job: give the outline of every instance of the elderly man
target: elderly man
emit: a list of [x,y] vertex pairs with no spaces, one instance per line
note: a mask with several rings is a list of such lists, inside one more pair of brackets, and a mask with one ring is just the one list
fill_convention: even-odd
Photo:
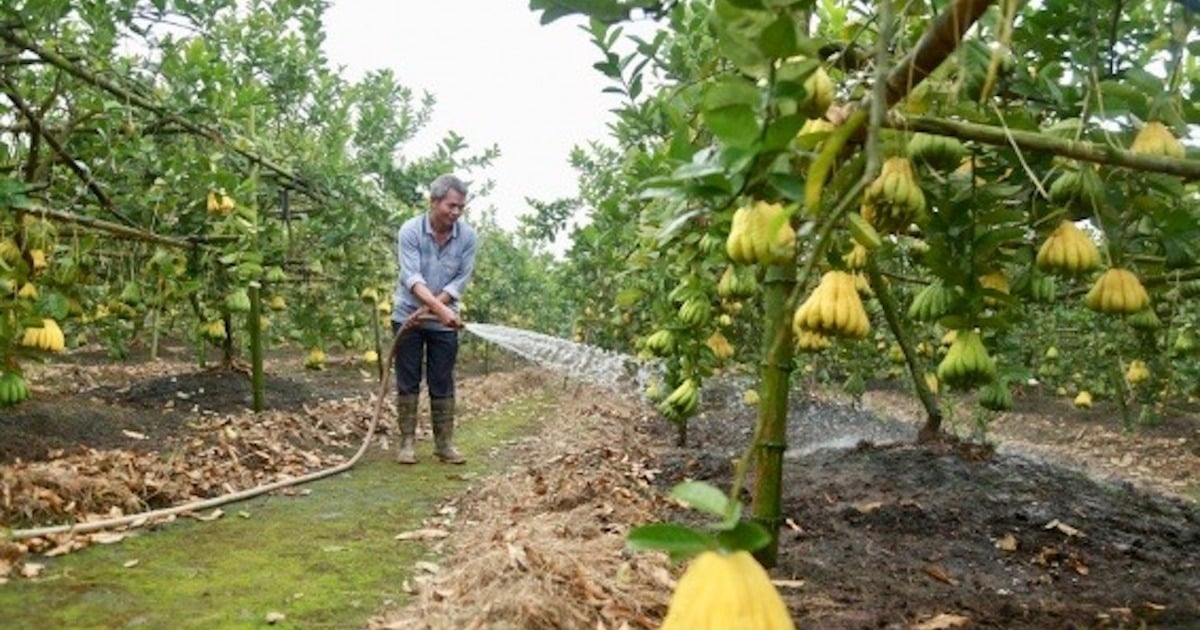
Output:
[[462,323],[458,308],[474,269],[477,237],[474,229],[461,219],[468,194],[467,184],[453,175],[441,175],[430,185],[430,210],[404,222],[399,230],[397,251],[398,277],[393,302],[392,331],[408,328],[399,341],[395,362],[398,403],[398,422],[401,440],[396,459],[401,464],[416,464],[415,438],[419,397],[423,368],[431,405],[431,421],[435,442],[435,457],[444,463],[463,464],[466,460],[453,445],[455,393],[454,372]]

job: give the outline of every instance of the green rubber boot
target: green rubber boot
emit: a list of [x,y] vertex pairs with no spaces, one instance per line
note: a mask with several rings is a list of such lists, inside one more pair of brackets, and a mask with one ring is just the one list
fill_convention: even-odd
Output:
[[435,455],[441,462],[451,464],[465,464],[466,460],[452,444],[454,429],[454,412],[455,398],[445,398],[431,400],[431,420],[435,441]]
[[400,394],[397,399],[397,420],[400,436],[400,442],[397,449],[396,458],[397,463],[409,465],[418,463],[415,452],[415,439],[418,415],[418,408],[419,394]]

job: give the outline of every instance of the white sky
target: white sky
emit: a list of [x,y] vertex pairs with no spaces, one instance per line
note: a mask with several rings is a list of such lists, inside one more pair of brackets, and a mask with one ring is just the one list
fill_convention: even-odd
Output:
[[501,228],[514,229],[517,217],[527,212],[526,196],[546,201],[576,195],[576,175],[567,162],[571,147],[607,138],[606,124],[615,118],[608,110],[619,104],[615,96],[601,92],[609,81],[591,66],[601,57],[577,19],[563,19],[543,27],[525,0],[333,0],[326,14],[326,52],[333,67],[344,66],[347,80],[354,80],[370,69],[391,68],[401,83],[419,94],[427,90],[437,98],[430,122],[410,146],[416,156],[428,154],[449,129],[462,135],[473,153],[497,143],[502,155],[483,175],[496,182],[491,196],[475,200],[471,207],[478,211],[494,205]]

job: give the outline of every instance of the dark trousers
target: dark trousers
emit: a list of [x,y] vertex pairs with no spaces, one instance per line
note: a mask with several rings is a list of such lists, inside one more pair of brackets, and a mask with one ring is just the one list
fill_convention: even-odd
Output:
[[[405,333],[399,341],[395,362],[395,370],[397,394],[419,394],[423,368],[427,368],[426,380],[430,399],[454,398],[455,394],[454,373],[458,349],[458,332],[430,330],[418,327]],[[400,323],[392,321],[393,332],[399,329]]]

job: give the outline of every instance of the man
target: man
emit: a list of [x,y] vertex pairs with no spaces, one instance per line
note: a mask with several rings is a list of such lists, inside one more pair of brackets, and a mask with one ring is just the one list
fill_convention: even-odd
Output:
[[468,193],[467,185],[454,175],[441,175],[430,185],[430,211],[405,221],[398,231],[398,277],[393,302],[392,326],[394,332],[407,328],[398,344],[395,363],[398,404],[398,422],[401,440],[396,459],[401,464],[416,464],[415,443],[418,404],[423,367],[431,405],[431,421],[435,442],[435,456],[444,463],[463,464],[466,460],[453,445],[455,392],[454,371],[458,348],[458,331],[464,326],[458,312],[463,294],[474,270],[477,237],[474,229],[461,219]]

